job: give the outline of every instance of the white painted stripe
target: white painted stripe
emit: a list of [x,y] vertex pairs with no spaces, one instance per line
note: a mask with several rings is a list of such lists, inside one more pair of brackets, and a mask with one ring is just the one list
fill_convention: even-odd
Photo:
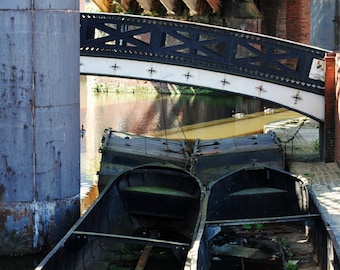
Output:
[[316,94],[284,86],[249,78],[200,69],[164,64],[150,62],[121,59],[98,57],[80,56],[80,74],[91,75],[108,76],[167,82],[177,84],[182,84],[214,89],[258,98],[270,101],[304,114],[320,121],[324,121],[324,97]]

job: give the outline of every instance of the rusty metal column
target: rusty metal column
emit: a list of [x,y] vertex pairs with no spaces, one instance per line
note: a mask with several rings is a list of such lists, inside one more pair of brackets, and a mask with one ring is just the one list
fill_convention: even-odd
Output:
[[325,112],[324,131],[323,129],[324,136],[323,140],[324,144],[323,146],[324,152],[324,162],[334,162],[335,156],[335,148],[336,144],[335,139],[335,118],[336,110],[335,112],[336,101],[335,66],[335,53],[328,53],[325,58]]
[[335,63],[335,92],[336,90],[335,97],[335,146],[335,163],[336,161],[339,166],[340,164],[340,52],[336,52]]
[[0,184],[0,254],[22,254],[40,251],[51,246],[61,238],[79,216],[80,155],[79,110],[79,1],[73,0],[54,1],[48,0],[13,0],[9,1],[0,1],[0,15],[1,19],[0,34]]

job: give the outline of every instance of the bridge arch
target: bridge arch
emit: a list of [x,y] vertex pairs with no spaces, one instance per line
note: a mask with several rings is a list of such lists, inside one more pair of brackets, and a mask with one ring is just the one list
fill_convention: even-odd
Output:
[[85,74],[131,78],[196,86],[230,92],[255,97],[273,102],[308,116],[320,122],[325,121],[324,64],[325,50],[280,39],[243,31],[214,26],[149,17],[130,15],[97,13],[81,13],[80,56],[80,73]]
[[280,104],[287,108],[301,113],[319,121],[324,121],[324,97],[317,94],[294,89],[285,86],[253,79],[223,73],[192,68],[155,63],[129,60],[92,57],[81,57],[81,74],[118,77],[164,82],[201,87],[243,95],[250,96]]

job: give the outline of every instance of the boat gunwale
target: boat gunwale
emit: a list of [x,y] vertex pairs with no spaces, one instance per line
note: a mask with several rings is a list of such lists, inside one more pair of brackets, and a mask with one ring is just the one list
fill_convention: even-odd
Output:
[[120,242],[137,244],[154,246],[168,248],[188,248],[190,247],[190,243],[186,243],[174,241],[160,239],[144,237],[140,237],[127,235],[114,234],[108,233],[104,233],[85,231],[79,231],[75,230],[72,234],[76,236],[90,237],[107,238],[114,239]]
[[[62,249],[74,236],[78,237],[82,235],[85,236],[91,234],[92,237],[105,236],[117,239],[133,241],[146,244],[147,245],[153,244],[155,246],[170,248],[184,252],[188,252],[196,237],[201,217],[201,210],[204,197],[204,191],[203,186],[196,176],[184,169],[170,163],[151,163],[137,166],[126,170],[114,177],[112,177],[101,193],[84,213],[51,250],[47,254],[36,267],[35,270],[47,269],[45,267],[53,257],[58,255],[58,251]],[[200,192],[196,199],[197,199],[197,203],[198,211],[195,224],[191,228],[193,237],[189,239],[188,243],[184,243],[161,239],[155,239],[144,237],[137,237],[126,235],[110,234],[86,231],[79,231],[77,230],[105,196],[110,189],[118,186],[118,181],[117,179],[127,172],[140,169],[144,170],[147,169],[159,169],[159,173],[164,170],[158,168],[163,168],[165,171],[174,172],[180,177],[182,175],[188,176],[187,179],[195,183]],[[113,184],[117,181],[117,185]]]

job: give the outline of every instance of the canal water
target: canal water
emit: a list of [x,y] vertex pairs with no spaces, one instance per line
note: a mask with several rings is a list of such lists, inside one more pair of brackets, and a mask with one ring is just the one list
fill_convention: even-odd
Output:
[[[81,139],[81,197],[83,198],[88,194],[88,200],[83,201],[83,209],[87,207],[96,195],[97,173],[99,170],[101,155],[98,151],[103,133],[104,129],[109,127],[117,131],[129,132],[142,135],[152,135],[163,130],[186,130],[183,127],[190,125],[199,124],[202,131],[204,124],[211,121],[252,114],[257,112],[261,112],[266,108],[275,108],[276,105],[253,98],[249,98],[220,92],[219,94],[209,95],[173,95],[152,93],[138,92],[138,89],[124,93],[113,91],[98,91],[98,86],[82,76],[81,81],[81,109],[80,114],[81,124],[87,132],[84,135]],[[232,136],[232,132],[225,129],[216,128],[212,130],[210,126],[209,131],[209,138],[223,138]],[[262,129],[263,126],[255,128]],[[182,136],[185,138],[185,131]]]
[[[147,92],[138,93],[138,88],[125,94],[119,91],[99,91],[97,87],[81,76],[80,103],[80,127],[84,128],[85,132],[81,134],[81,187],[82,211],[88,207],[98,195],[97,186],[101,155],[99,149],[104,129],[109,127],[114,130],[146,135],[151,135],[166,130],[181,130],[184,126],[199,124],[203,130],[206,122],[251,114],[262,111],[266,108],[275,108],[275,105],[254,98],[250,98],[224,93],[209,96],[193,95],[166,95]],[[32,270],[40,261],[42,256],[17,256],[19,257],[0,258],[0,270]],[[218,126],[214,129],[209,128],[209,136],[217,138],[228,137],[232,135],[227,129],[222,129]],[[262,122],[260,122],[258,129],[262,129]]]

